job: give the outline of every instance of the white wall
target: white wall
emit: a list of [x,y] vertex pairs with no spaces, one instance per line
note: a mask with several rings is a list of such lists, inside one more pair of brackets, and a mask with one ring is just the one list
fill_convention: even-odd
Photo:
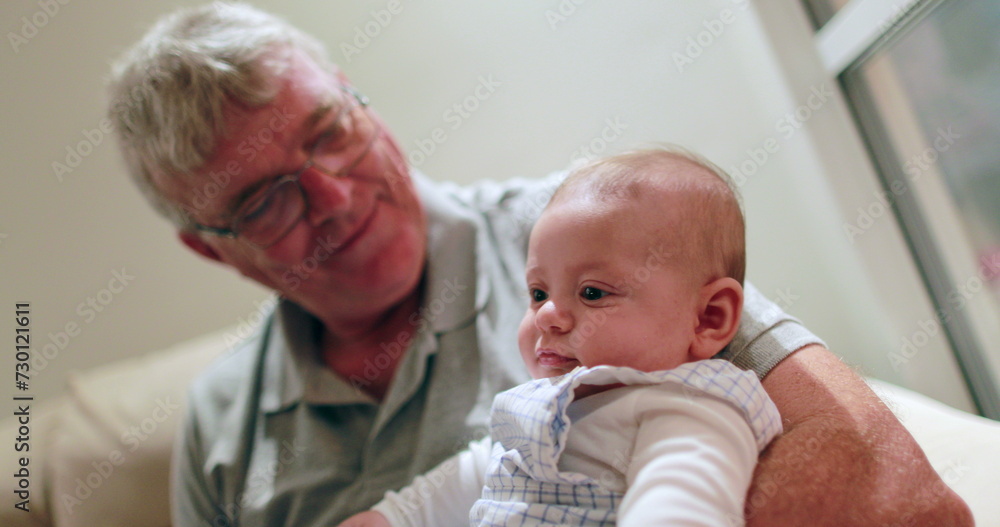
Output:
[[[335,2],[256,1],[327,42],[332,55],[394,129],[421,169],[435,178],[465,181],[521,175],[536,177],[563,168],[589,144],[608,153],[652,141],[674,141],[696,149],[724,167],[754,162],[748,152],[773,139],[777,148],[743,186],[749,224],[749,278],[865,371],[915,388],[965,409],[968,399],[947,350],[930,346],[900,373],[891,368],[887,357],[921,312],[897,315],[922,301],[892,296],[894,291],[920,290],[912,269],[898,272],[896,290],[877,286],[870,259],[844,237],[841,225],[857,201],[865,201],[871,173],[837,93],[825,100],[801,128],[786,134],[785,115],[808,101],[812,88],[837,89],[816,64],[806,21],[795,0],[769,2],[753,9],[737,0],[683,1],[512,0],[507,2],[401,1],[398,13],[388,17],[389,1]],[[106,99],[102,88],[109,62],[159,15],[187,2],[124,2],[94,1],[68,3],[15,52],[9,38],[2,50],[3,188],[0,222],[0,258],[3,280],[0,335],[12,335],[13,302],[31,300],[36,353],[70,322],[81,329],[32,381],[32,390],[40,399],[62,391],[68,372],[147,351],[247,319],[266,293],[233,274],[184,252],[166,224],[155,217],[126,180],[114,148],[105,140],[60,182],[50,166],[87,138],[81,131],[99,128]],[[91,320],[78,306],[107,287],[113,271],[124,268],[136,278]],[[905,265],[908,260],[892,223],[886,219],[865,236]],[[35,1],[0,6],[5,32],[22,32],[22,17],[42,19]],[[459,123],[448,110],[473,95],[484,78],[500,84]],[[700,36],[707,44],[681,69],[675,60]],[[437,127],[447,136],[428,157],[421,153]],[[862,190],[842,190],[843,178],[861,180]],[[2,371],[10,371],[11,357],[4,353]],[[367,28],[374,38],[355,40]]]

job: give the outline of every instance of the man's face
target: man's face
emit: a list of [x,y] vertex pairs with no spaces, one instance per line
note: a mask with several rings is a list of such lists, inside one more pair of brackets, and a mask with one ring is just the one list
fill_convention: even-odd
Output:
[[662,230],[657,225],[677,225],[680,212],[669,199],[656,202],[647,197],[630,204],[622,200],[606,201],[573,195],[557,201],[545,211],[532,231],[527,262],[527,283],[531,302],[519,329],[519,345],[523,360],[532,376],[538,378],[562,375],[579,366],[616,365],[651,371],[668,369],[689,361],[689,347],[698,324],[697,305],[700,286],[689,271],[679,266],[670,241],[651,235]]
[[[285,295],[322,319],[352,320],[378,316],[416,291],[426,258],[426,221],[399,147],[372,111],[358,111],[360,125],[379,129],[370,149],[351,170],[336,178],[313,168],[303,171],[299,179],[309,210],[286,235],[264,249],[238,238],[230,239],[199,233],[194,242],[184,241],[201,253],[238,269],[242,274]],[[188,209],[196,222],[207,226],[229,228],[238,210],[256,202],[280,175],[296,173],[303,167],[319,137],[334,126],[340,106],[350,97],[339,87],[343,81],[297,52],[292,56],[276,99],[262,108],[231,107],[225,114],[226,130],[209,162],[192,179],[159,178],[154,181],[168,198]],[[205,192],[221,187],[220,192]]]

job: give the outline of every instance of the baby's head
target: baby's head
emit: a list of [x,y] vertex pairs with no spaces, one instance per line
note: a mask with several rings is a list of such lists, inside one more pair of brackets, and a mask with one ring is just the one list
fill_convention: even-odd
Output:
[[648,371],[669,369],[684,363],[713,357],[727,345],[737,330],[743,298],[742,284],[745,265],[744,223],[739,201],[728,177],[714,165],[688,152],[661,149],[632,152],[596,161],[572,172],[557,190],[531,233],[526,269],[530,304],[519,330],[519,344],[524,361],[535,379],[563,374],[578,366],[617,365]]

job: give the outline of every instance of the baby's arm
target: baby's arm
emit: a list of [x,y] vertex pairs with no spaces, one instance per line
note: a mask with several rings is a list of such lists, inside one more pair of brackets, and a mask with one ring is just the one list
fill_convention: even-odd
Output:
[[487,437],[469,444],[469,448],[449,458],[427,473],[416,477],[412,483],[397,492],[387,492],[384,498],[370,510],[354,516],[342,523],[340,527],[439,527],[445,525],[467,525],[469,521],[469,511],[481,494],[492,450],[492,441]]
[[[618,525],[622,527],[671,525],[732,527],[744,525],[744,502],[758,456],[758,447],[754,433],[742,411],[732,404],[696,391],[673,386],[674,390],[656,390],[639,400],[636,414],[640,424],[635,443],[633,457],[626,476],[628,487],[619,511]],[[774,405],[768,404],[763,411],[773,412],[772,419],[781,422]]]

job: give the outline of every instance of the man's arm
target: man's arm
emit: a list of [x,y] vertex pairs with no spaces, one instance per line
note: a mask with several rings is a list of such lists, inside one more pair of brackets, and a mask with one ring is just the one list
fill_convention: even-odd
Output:
[[816,526],[973,526],[972,515],[966,504],[939,477],[914,439],[860,377],[822,346],[810,345],[790,355],[771,370],[762,383],[782,415],[785,433],[771,444],[760,458],[746,503],[747,525],[752,527],[805,525]]

